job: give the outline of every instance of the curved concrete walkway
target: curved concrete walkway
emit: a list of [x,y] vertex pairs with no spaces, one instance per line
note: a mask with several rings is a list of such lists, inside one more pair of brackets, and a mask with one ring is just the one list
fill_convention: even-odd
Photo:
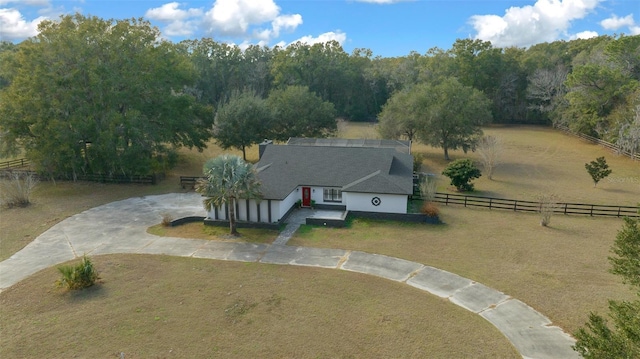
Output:
[[0,291],[41,270],[75,258],[84,254],[95,255],[119,253],[162,254],[190,257],[328,268],[364,273],[404,283],[449,300],[453,303],[480,315],[499,329],[511,342],[524,358],[580,358],[572,349],[573,339],[559,328],[552,325],[549,319],[522,302],[481,284],[445,271],[402,259],[356,251],[285,246],[281,244],[267,245],[263,244],[235,243],[160,237],[146,233],[146,228],[160,222],[163,213],[169,213],[175,218],[187,216],[204,215],[200,195],[193,193],[139,197],[111,203],[88,210],[64,220],[42,234],[22,250],[0,264]]

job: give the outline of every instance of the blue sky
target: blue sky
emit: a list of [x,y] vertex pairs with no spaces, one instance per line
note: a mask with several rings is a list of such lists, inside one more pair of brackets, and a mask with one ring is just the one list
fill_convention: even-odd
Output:
[[606,34],[640,35],[640,0],[492,0],[412,0],[200,0],[172,1],[141,0],[0,0],[0,40],[18,42],[37,34],[37,24],[44,19],[57,19],[60,15],[78,12],[107,19],[119,19],[144,17],[161,30],[163,37],[172,41],[207,37],[245,47],[251,44],[286,46],[293,42],[302,41],[310,44],[330,40],[337,40],[349,54],[354,48],[370,48],[376,56],[390,57],[406,55],[413,51],[423,54],[432,46],[448,50],[457,38],[467,38],[491,41],[497,47],[515,46],[526,47],[537,43],[590,37]]

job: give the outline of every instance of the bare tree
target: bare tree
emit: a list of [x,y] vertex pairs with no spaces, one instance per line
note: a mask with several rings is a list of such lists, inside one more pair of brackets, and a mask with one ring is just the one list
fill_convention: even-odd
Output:
[[527,98],[533,101],[531,108],[538,110],[543,113],[549,113],[554,111],[559,101],[566,93],[566,89],[564,85],[569,71],[563,66],[559,66],[554,69],[538,69],[528,78],[529,82],[527,89]]
[[538,196],[539,205],[540,223],[544,227],[548,226],[554,213],[558,207],[559,196],[555,194],[551,193],[546,193]]
[[480,161],[483,166],[485,175],[490,179],[492,179],[492,175],[494,170],[500,163],[504,149],[503,144],[500,138],[491,135],[487,135],[482,137],[478,144],[477,151],[480,157]]
[[640,103],[635,108],[634,112],[634,116],[632,121],[626,123],[620,126],[619,131],[618,138],[616,144],[618,145],[620,152],[629,152],[634,160],[635,158],[635,154],[640,153]]

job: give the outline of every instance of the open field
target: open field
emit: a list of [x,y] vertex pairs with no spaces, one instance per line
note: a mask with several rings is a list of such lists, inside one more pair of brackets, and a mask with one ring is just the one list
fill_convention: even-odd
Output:
[[[622,222],[618,219],[559,216],[552,217],[551,228],[540,228],[536,214],[440,206],[445,226],[431,226],[363,221],[344,231],[306,227],[290,244],[351,249],[390,255],[438,267],[478,281],[522,300],[549,317],[568,332],[585,323],[589,311],[605,312],[607,298],[629,298],[631,294],[616,277],[607,273],[609,249]],[[476,181],[476,194],[525,200],[534,198],[539,192],[550,190],[560,195],[562,201],[606,204],[635,205],[640,197],[640,163],[614,155],[597,146],[546,128],[536,127],[492,127],[484,131],[502,138],[507,148],[504,165],[497,168],[493,181],[483,178]],[[80,329],[100,333],[114,333],[97,327],[95,314],[109,316],[109,311],[94,313],[82,325],[65,303],[87,303],[94,297],[101,297],[114,290],[121,306],[135,293],[146,293],[145,300],[155,299],[156,292],[145,292],[151,288],[165,294],[163,302],[148,303],[162,319],[162,308],[174,308],[176,295],[183,287],[207,289],[214,285],[199,277],[173,268],[178,262],[195,263],[193,259],[170,259],[158,256],[129,261],[129,256],[96,257],[99,264],[112,263],[103,268],[104,290],[91,290],[80,296],[62,295],[51,288],[57,272],[52,268],[42,272],[0,294],[1,311],[9,304],[23,303],[27,310],[12,319],[2,314],[0,339],[8,332],[17,334],[11,340],[25,340],[24,334],[39,332],[55,323],[61,332],[73,323]],[[200,175],[204,161],[223,152],[219,148],[212,146],[201,153],[181,150],[181,163],[157,186],[57,182],[40,184],[33,197],[34,204],[25,208],[0,209],[0,260],[7,258],[56,223],[74,214],[95,206],[129,197],[183,191],[178,184],[178,175]],[[125,328],[116,327],[122,334],[120,343],[129,343],[127,348],[109,347],[108,356],[127,350],[141,357],[171,355],[166,352],[137,351],[135,344],[140,342],[143,334],[152,350],[168,349],[162,343],[174,343],[169,338],[181,327],[170,327],[165,331],[146,326],[129,327],[133,309],[118,311],[116,304],[101,302],[107,308],[113,308],[109,321],[126,323]],[[454,349],[445,349],[440,356],[435,348],[430,357],[508,357],[493,341],[504,339],[499,333],[475,350],[497,347],[495,352],[456,355],[457,346],[467,343],[467,334],[454,331],[449,335],[441,335],[429,341],[429,345],[452,345]],[[614,173],[594,188],[583,164],[604,154]],[[426,154],[422,170],[439,174],[446,164],[442,157],[442,150],[414,144],[413,151]],[[369,124],[348,124],[341,132],[342,137],[376,138],[375,129]],[[248,339],[252,346],[239,348],[237,353],[250,355],[270,337],[263,331]],[[364,334],[349,341],[349,345],[364,350],[377,342]],[[330,291],[337,279],[331,277],[312,281],[320,294]],[[306,319],[297,317],[286,333],[296,339],[298,325],[303,325]],[[108,287],[142,280],[147,277],[154,279],[142,287]],[[113,263],[128,263],[129,277],[117,277],[117,265]],[[218,334],[230,341],[245,339],[232,330]],[[214,300],[209,300],[191,308],[199,316]],[[335,308],[355,300],[336,294],[337,302],[331,302]],[[159,257],[167,268],[183,274],[179,276],[156,268]],[[307,353],[327,353],[330,358],[349,352],[327,352],[312,348]],[[257,161],[257,145],[247,150],[248,160]],[[475,154],[451,151],[452,158],[470,157],[475,159]],[[396,303],[413,303],[413,298],[401,293]],[[248,267],[245,277],[259,273],[253,265],[239,265]],[[446,178],[439,182],[439,191],[450,191]],[[415,308],[425,313],[435,304],[430,302]],[[340,316],[337,322],[338,334],[348,317]],[[309,269],[291,268],[293,278]],[[436,322],[428,322],[422,331],[432,332]],[[187,328],[203,324],[192,318],[192,323],[180,324]],[[38,302],[47,302],[50,310],[44,314]],[[191,343],[186,336],[196,332],[185,329],[181,340]],[[495,329],[477,317],[490,328],[473,331],[497,333]],[[208,353],[188,352],[183,357],[204,356]],[[476,327],[475,321],[462,324],[468,330]],[[252,298],[268,298],[269,294],[251,294]],[[308,336],[308,346],[321,345]],[[406,356],[424,357],[423,352],[417,351]],[[347,288],[355,288],[354,279],[349,279]],[[234,268],[220,277],[234,276]],[[384,356],[384,352],[369,352],[371,356]],[[438,306],[444,316],[454,315]],[[165,275],[169,281],[156,285]],[[77,342],[79,334],[69,335]],[[265,304],[258,299],[256,308]],[[407,325],[405,332],[415,331]],[[197,293],[196,289],[184,293]],[[5,323],[18,326],[5,327]]]
[[44,270],[0,294],[0,357],[7,358],[119,358],[122,352],[125,358],[264,358],[383,358],[519,358],[509,342],[488,322],[479,316],[441,299],[404,284],[356,273],[333,270],[161,256],[113,255],[94,257],[104,283],[80,292],[68,292],[52,287],[59,275],[54,267]]
[[[640,162],[610,152],[606,149],[547,127],[535,126],[497,126],[484,129],[485,134],[499,137],[504,143],[502,164],[496,168],[492,180],[482,177],[474,181],[476,191],[470,194],[483,196],[524,200],[535,200],[538,195],[544,193],[554,193],[560,196],[560,202],[604,204],[635,206],[640,200]],[[438,192],[456,192],[449,185],[449,179],[440,174],[448,162],[444,159],[442,149],[416,143],[412,145],[412,154],[422,153],[425,157],[422,167],[422,171],[439,175]],[[594,188],[592,180],[584,168],[584,164],[593,160],[603,155],[613,172]],[[377,138],[375,126],[367,123],[351,123],[340,132],[340,137],[363,138]],[[477,154],[472,152],[466,154],[459,150],[450,152],[451,159],[470,158],[477,160]]]

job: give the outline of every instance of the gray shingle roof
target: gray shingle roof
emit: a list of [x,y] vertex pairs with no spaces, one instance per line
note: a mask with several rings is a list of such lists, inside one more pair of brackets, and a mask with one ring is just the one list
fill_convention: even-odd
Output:
[[412,156],[408,154],[399,152],[392,148],[342,147],[274,145],[268,145],[256,167],[261,184],[264,198],[282,200],[298,186],[338,187],[350,192],[400,194],[412,195]]

